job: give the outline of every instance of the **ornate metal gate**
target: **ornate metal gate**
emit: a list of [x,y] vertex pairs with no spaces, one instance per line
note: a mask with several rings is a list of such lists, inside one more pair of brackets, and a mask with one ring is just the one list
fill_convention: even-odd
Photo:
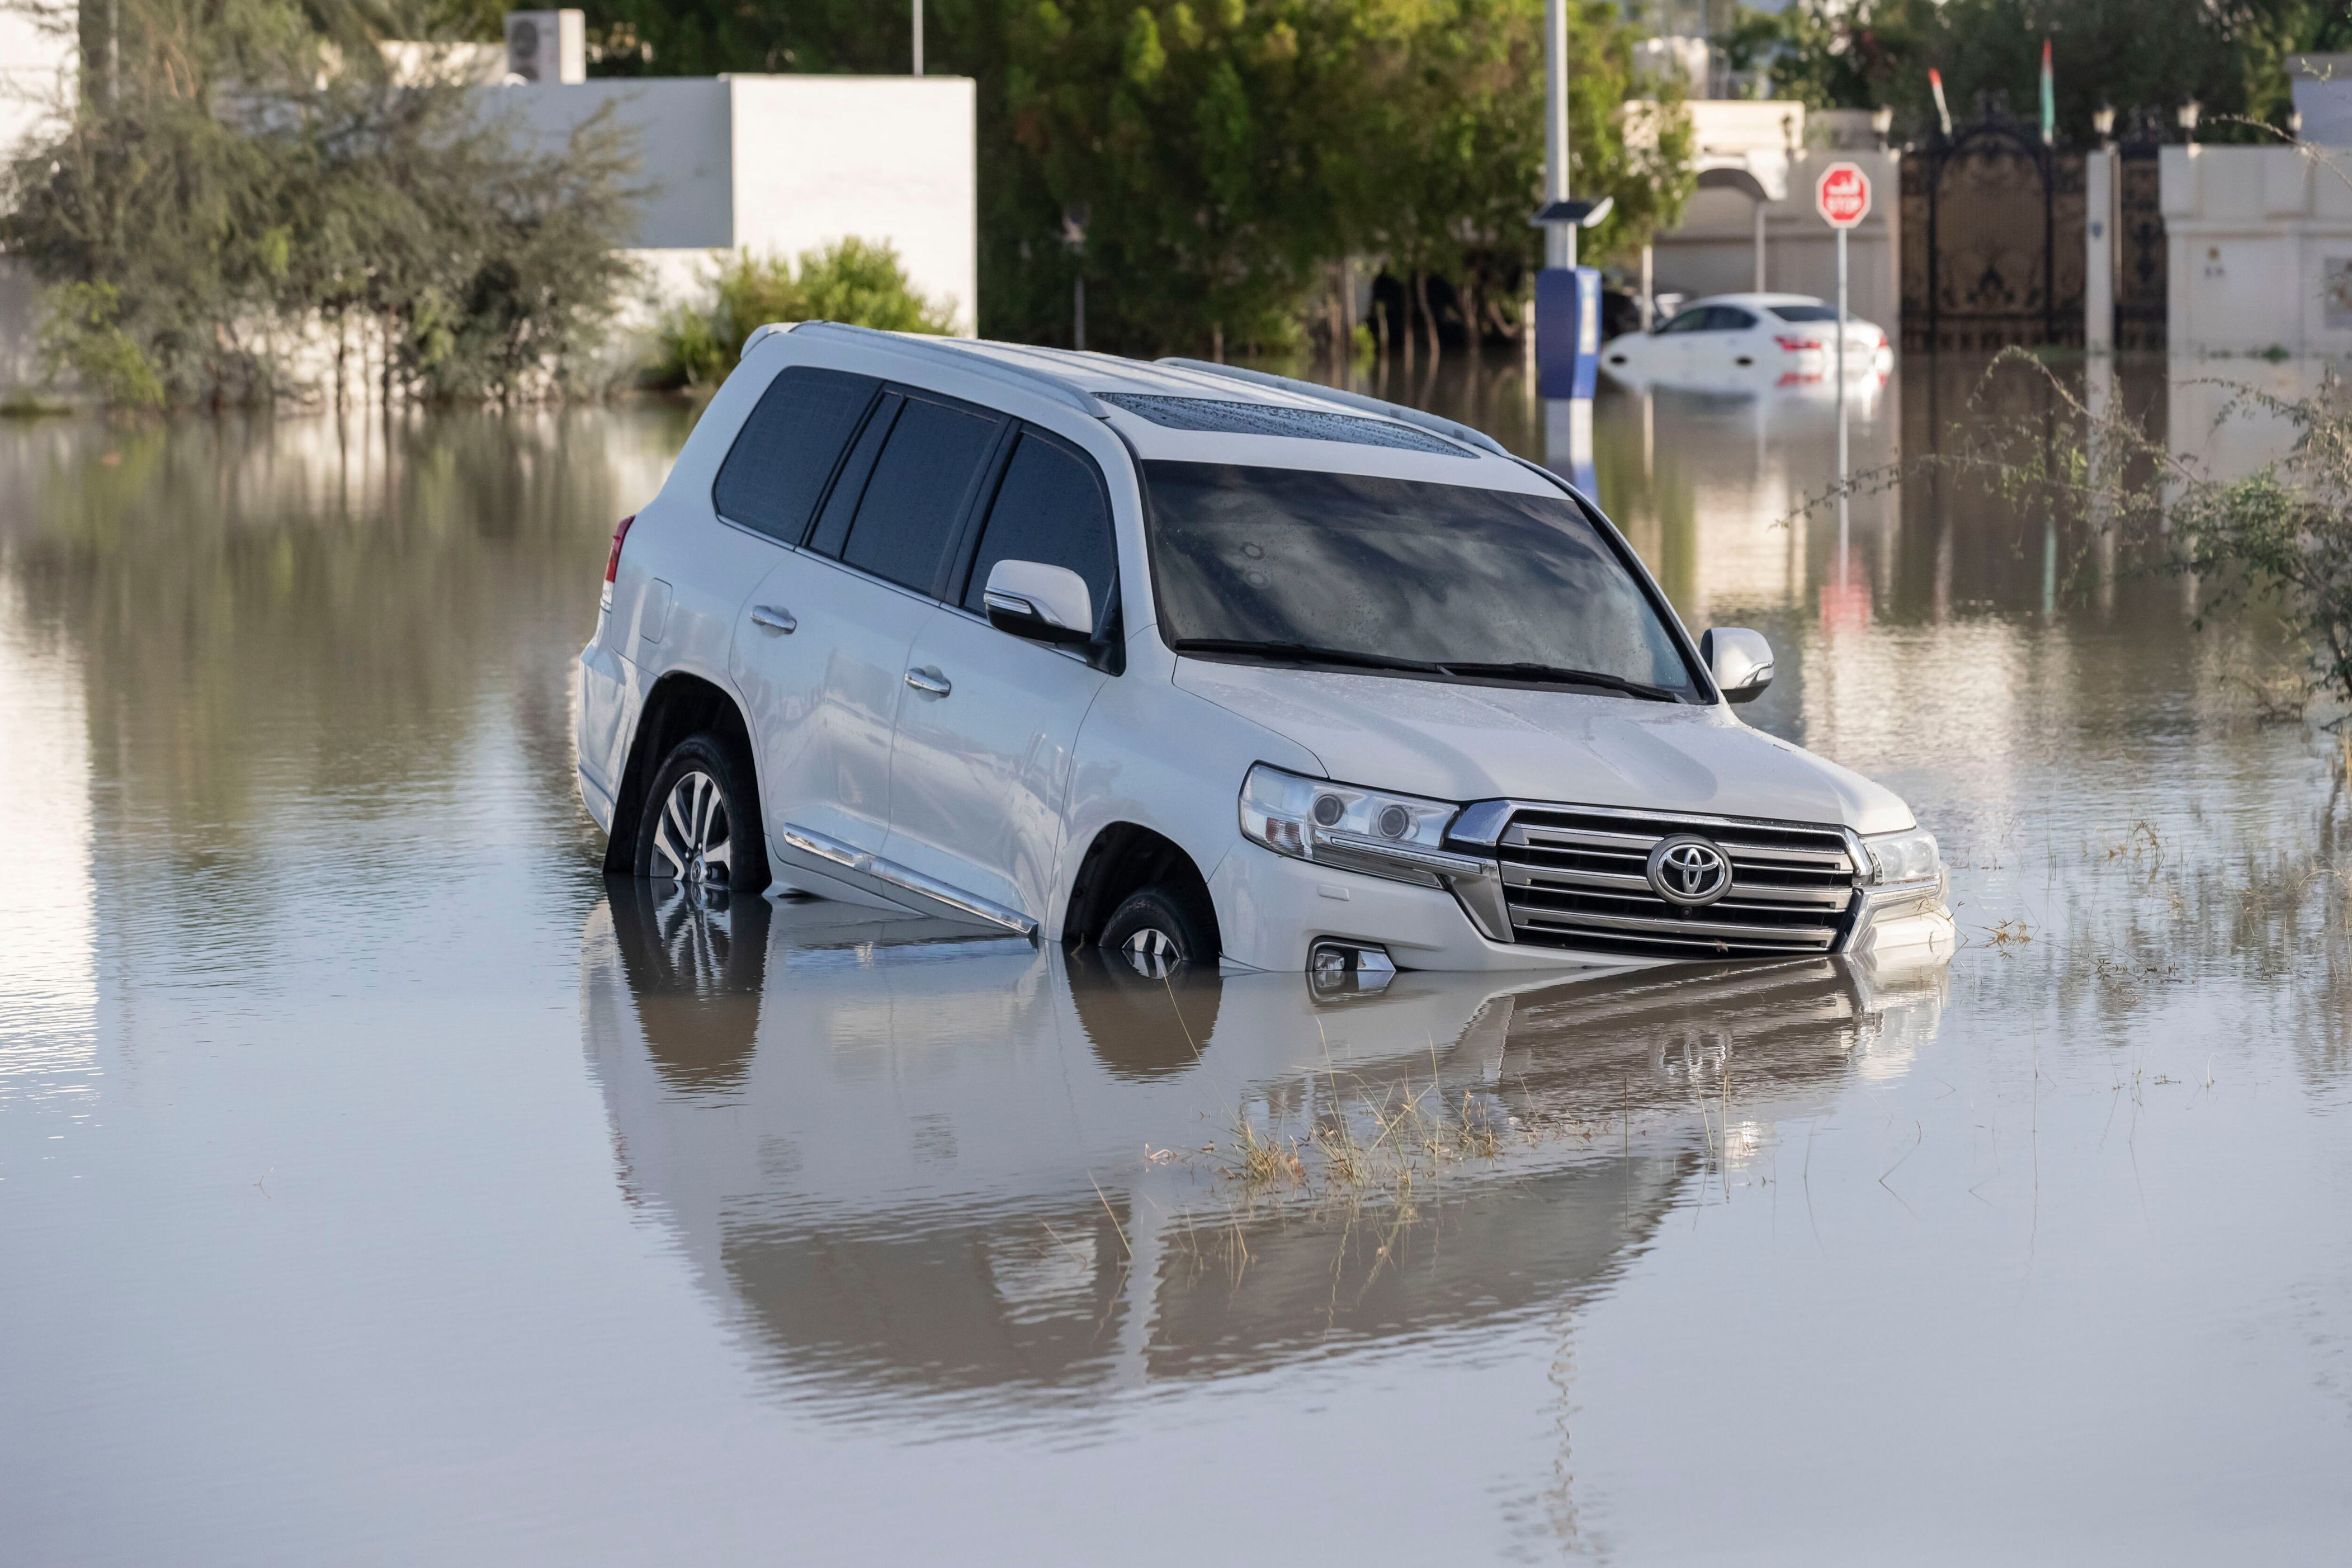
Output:
[[1903,338],[1906,349],[1994,349],[2013,344],[2080,343],[2083,338],[2084,218],[2083,157],[2045,145],[1992,100],[1975,122],[1948,139],[1937,133],[1902,163]]
[[2151,113],[2137,114],[2117,148],[2118,217],[2116,237],[2118,247],[2114,332],[2118,349],[2161,349],[2166,346],[2168,327],[2168,269],[2166,239],[2161,213],[2158,153],[2163,138],[2160,124]]

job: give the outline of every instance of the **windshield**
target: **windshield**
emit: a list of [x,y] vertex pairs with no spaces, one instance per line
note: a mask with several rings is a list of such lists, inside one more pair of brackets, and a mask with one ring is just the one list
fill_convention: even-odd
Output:
[[1150,547],[1162,637],[1180,651],[1399,671],[1429,677],[1577,686],[1671,700],[1696,697],[1694,682],[1670,631],[1633,574],[1579,507],[1567,499],[1390,479],[1240,466],[1150,461],[1143,465],[1150,503]]
[[1825,305],[1816,304],[1783,304],[1768,307],[1775,316],[1785,321],[1797,323],[1834,321],[1838,317],[1835,310]]

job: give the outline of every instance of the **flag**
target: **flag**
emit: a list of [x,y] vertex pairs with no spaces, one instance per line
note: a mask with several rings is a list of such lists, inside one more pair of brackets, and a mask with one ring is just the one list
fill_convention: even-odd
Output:
[[2045,37],[2042,56],[2040,86],[2041,133],[2045,145],[2053,143],[2055,128],[2054,90],[2051,40]]
[[1939,70],[1931,67],[1928,73],[1929,80],[1940,122],[1943,135],[1948,141],[1951,137],[1953,129]]

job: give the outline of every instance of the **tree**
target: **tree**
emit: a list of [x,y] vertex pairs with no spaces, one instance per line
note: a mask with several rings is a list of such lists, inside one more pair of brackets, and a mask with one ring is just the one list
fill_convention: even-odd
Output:
[[[1334,263],[1352,256],[1384,256],[1398,270],[1449,276],[1472,298],[1522,287],[1539,244],[1528,221],[1540,197],[1543,0],[932,0],[925,27],[929,67],[978,79],[982,330],[992,335],[1066,342],[1074,279],[1087,277],[1090,343],[1140,352],[1292,343]],[[744,7],[721,0],[614,0],[589,13],[598,71],[905,70],[909,39],[906,9],[820,0],[787,7]],[[1590,239],[1595,255],[1630,247],[1676,213],[1685,192],[1676,129],[1645,148],[1626,145],[1619,112],[1630,90],[1632,29],[1605,0],[1571,0],[1574,142],[1579,190],[1615,196],[1620,216]],[[1063,217],[1086,212],[1084,255],[1062,245]]]
[[478,96],[453,83],[394,84],[374,45],[384,19],[355,6],[262,0],[220,8],[197,0],[115,0],[116,36],[98,40],[89,82],[53,134],[34,139],[0,174],[7,199],[0,241],[52,289],[45,338],[53,360],[117,400],[145,403],[245,402],[290,391],[323,340],[346,349],[354,327],[371,335],[386,394],[470,399],[538,395],[561,384],[573,356],[599,332],[630,269],[615,251],[631,218],[630,151],[610,121],[593,121],[560,150],[531,150],[482,110]]
[[2088,137],[2093,111],[2102,107],[2169,111],[2195,99],[2212,121],[2200,135],[2225,138],[2243,134],[2227,117],[2278,121],[2290,105],[2285,58],[2296,52],[2352,48],[2352,10],[2337,0],[1799,0],[1776,16],[1747,15],[1728,40],[1736,63],[1768,63],[1778,92],[1820,107],[1893,107],[1906,133],[1923,136],[1936,123],[1927,71],[1939,68],[1956,120],[1969,118],[1979,92],[2002,93],[2029,119],[2035,98],[2042,39],[2052,42],[2058,125],[2063,135]]

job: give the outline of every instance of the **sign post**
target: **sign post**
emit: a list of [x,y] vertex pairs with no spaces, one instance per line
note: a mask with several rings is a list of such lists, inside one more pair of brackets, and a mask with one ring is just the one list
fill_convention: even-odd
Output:
[[1871,210],[1872,192],[1869,178],[1855,163],[1841,161],[1824,169],[1816,184],[1816,206],[1822,217],[1835,232],[1837,280],[1835,377],[1837,409],[1837,474],[1840,533],[1836,571],[1843,586],[1848,543],[1848,495],[1849,451],[1846,405],[1846,361],[1848,317],[1848,233],[1865,219]]

